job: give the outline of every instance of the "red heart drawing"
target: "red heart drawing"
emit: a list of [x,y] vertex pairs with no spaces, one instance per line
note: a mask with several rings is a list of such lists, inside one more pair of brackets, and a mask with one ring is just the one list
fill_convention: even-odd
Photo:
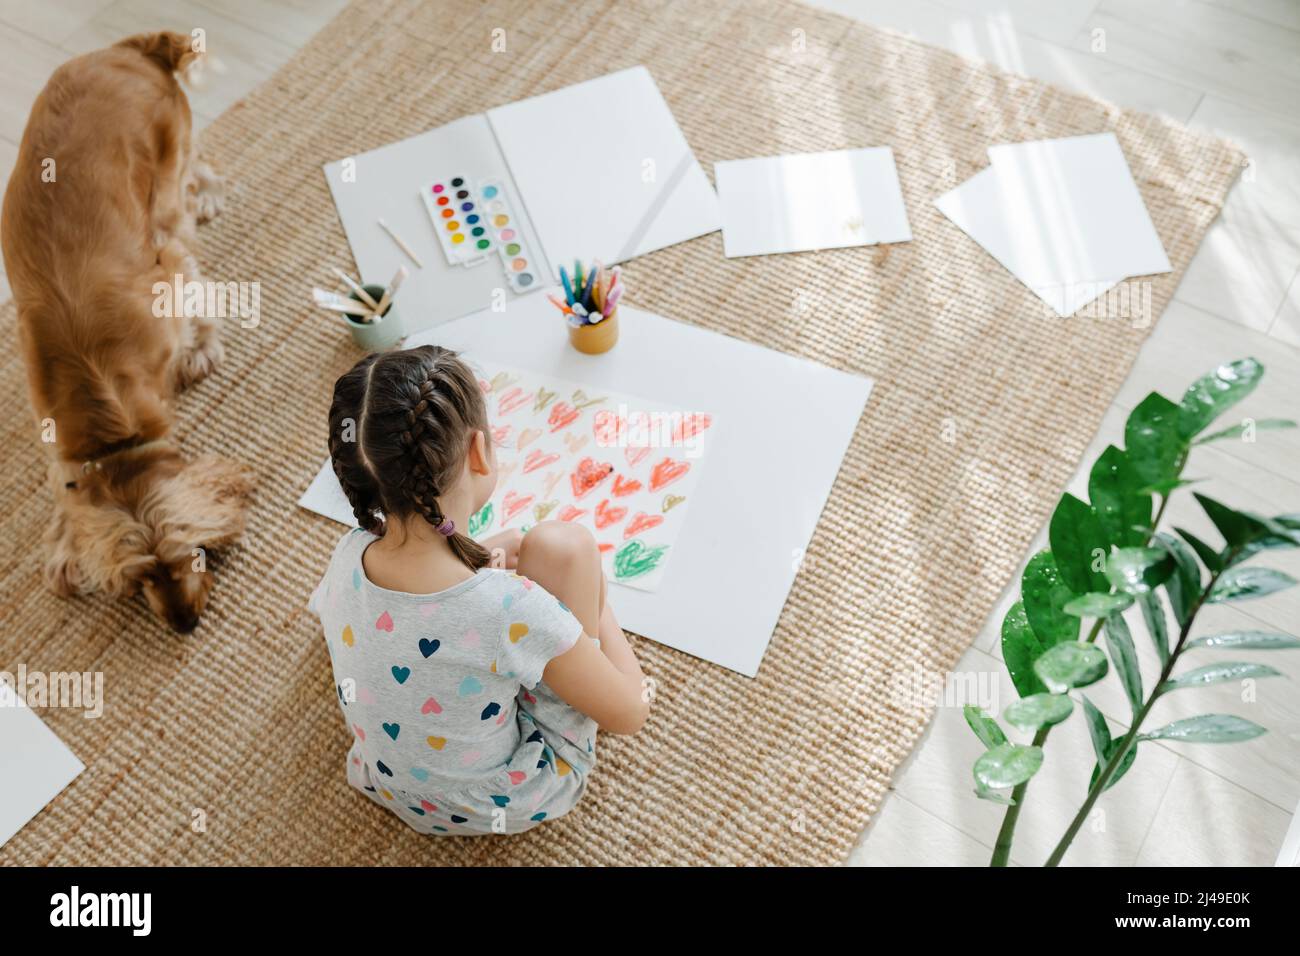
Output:
[[524,391],[521,387],[515,386],[501,395],[498,404],[498,415],[506,415],[522,407],[534,399],[533,393]]
[[498,445],[503,445],[508,439],[512,426],[508,425],[492,427],[491,433],[494,443]]
[[675,461],[669,458],[665,459],[653,467],[650,474],[650,491],[657,491],[667,486],[687,473],[690,468],[690,463],[686,461]]
[[597,529],[603,529],[621,520],[627,515],[627,507],[610,506],[610,501],[606,499],[601,501],[596,507],[594,513],[594,522]]
[[619,436],[624,428],[624,420],[614,412],[609,410],[600,410],[594,415],[592,428],[598,447],[617,447]]
[[478,380],[478,384],[481,390],[484,394],[491,392],[492,388],[492,384],[487,380],[480,378]]
[[558,520],[567,522],[576,520],[587,513],[586,509],[579,509],[572,505],[567,505],[558,512],[557,517]]
[[624,539],[628,539],[643,531],[650,530],[665,521],[663,515],[650,515],[640,512],[627,523],[624,532]]
[[560,457],[558,453],[547,454],[539,449],[535,449],[526,456],[522,468],[522,473],[528,473],[539,469],[557,461]]
[[619,475],[615,475],[613,486],[610,493],[615,497],[621,497],[635,492],[641,489],[642,485],[639,480],[631,479],[626,479]]
[[548,423],[551,427],[550,431],[554,433],[573,423],[579,417],[580,411],[562,400],[554,405],[548,418]]
[[700,413],[686,413],[675,427],[672,436],[674,444],[680,444],[710,427],[712,420],[711,415]]
[[516,491],[510,491],[502,498],[503,525],[530,505],[534,501],[535,495],[520,496]]
[[598,543],[598,550],[602,555],[613,551],[615,547],[611,544],[605,543]]
[[630,447],[625,450],[625,456],[630,467],[635,468],[650,452],[650,447]]
[[589,457],[581,460],[575,470],[570,476],[572,488],[575,498],[583,497],[600,484],[613,473],[613,465],[609,463],[598,463],[593,459]]

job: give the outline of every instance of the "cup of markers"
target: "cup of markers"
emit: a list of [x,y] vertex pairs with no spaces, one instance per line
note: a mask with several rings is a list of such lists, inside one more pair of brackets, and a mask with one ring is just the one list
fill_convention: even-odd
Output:
[[560,274],[565,296],[564,301],[552,294],[547,297],[565,315],[570,343],[575,349],[586,354],[601,354],[610,350],[618,341],[618,306],[623,290],[619,266],[609,269],[594,261],[585,272],[581,261],[575,261],[572,275],[561,265]]

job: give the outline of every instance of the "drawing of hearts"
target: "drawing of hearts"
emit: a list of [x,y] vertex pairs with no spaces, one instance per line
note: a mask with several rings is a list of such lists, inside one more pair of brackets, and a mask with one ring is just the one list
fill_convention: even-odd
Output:
[[503,371],[496,374],[491,380],[489,384],[489,390],[499,392],[512,380],[509,373]]
[[603,529],[621,520],[626,516],[628,509],[624,507],[611,507],[609,499],[604,499],[596,506],[594,514],[594,522],[597,529]]
[[538,429],[526,428],[519,433],[516,443],[517,450],[521,450],[542,435],[542,431]]
[[535,499],[535,495],[526,495],[522,496],[513,490],[507,493],[502,500],[503,526],[529,506]]
[[623,433],[626,421],[611,410],[604,409],[599,411],[593,416],[592,429],[598,447],[613,447],[619,444],[619,435]]
[[607,543],[598,543],[598,551],[603,555],[613,551],[614,549],[614,545]]
[[610,493],[615,497],[622,497],[633,493],[641,489],[642,485],[639,480],[631,479],[625,479],[620,475],[615,475],[613,486]]
[[553,500],[536,505],[533,512],[537,523],[543,522],[551,512],[559,503]]
[[575,435],[570,433],[563,436],[568,450],[572,453],[576,453],[584,447],[589,440],[589,436],[583,435]]
[[635,578],[653,571],[659,564],[668,547],[664,545],[646,547],[641,541],[633,540],[624,545],[614,556],[614,574],[617,579]]
[[553,463],[559,459],[560,455],[556,453],[547,454],[539,449],[533,449],[525,459],[522,468],[522,473],[526,474],[539,469]]
[[556,487],[563,477],[563,472],[549,472],[545,479],[543,495],[548,498],[552,496]]
[[672,438],[674,444],[681,444],[710,427],[712,422],[711,415],[700,413],[686,413],[674,428]]
[[613,472],[613,465],[609,463],[599,463],[589,457],[581,460],[574,472],[570,474],[571,485],[575,498],[582,498],[609,477]]
[[493,427],[491,430],[492,439],[494,444],[498,446],[504,445],[507,441],[511,432],[513,426],[507,425]]
[[666,513],[685,500],[685,496],[669,494],[664,497],[662,505],[662,511]]
[[574,405],[580,409],[584,408],[590,405],[598,404],[606,400],[605,397],[594,398],[589,398],[582,389],[578,389],[573,392],[572,398]]
[[650,452],[650,447],[630,447],[625,450],[625,457],[630,467],[635,468]]
[[640,512],[629,521],[624,530],[624,540],[629,539],[642,532],[656,527],[666,519],[661,515],[651,515]]
[[515,459],[500,464],[498,468],[498,482],[503,484],[518,464]]
[[690,468],[690,463],[686,461],[675,461],[669,458],[665,459],[651,469],[649,489],[654,492],[660,490],[686,474]]
[[519,386],[513,386],[500,396],[498,403],[498,415],[504,416],[528,404],[534,397],[532,393],[526,392]]
[[580,509],[570,504],[564,506],[557,515],[557,520],[569,522],[576,520],[587,514],[586,509]]
[[553,391],[549,391],[543,386],[538,389],[533,407],[533,410],[537,412],[544,410],[547,405],[555,398],[557,393]]
[[485,379],[479,378],[477,381],[481,391],[485,394],[489,393],[492,389],[491,383]]
[[548,422],[552,434],[559,431],[576,421],[580,414],[579,410],[562,401],[555,403],[548,418]]

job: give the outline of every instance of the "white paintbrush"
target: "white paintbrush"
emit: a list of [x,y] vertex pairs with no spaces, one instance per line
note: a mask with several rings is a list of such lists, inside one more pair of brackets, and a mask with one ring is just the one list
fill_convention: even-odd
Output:
[[362,317],[369,316],[372,310],[363,303],[320,288],[313,288],[312,292],[314,301],[317,306],[329,310]]
[[404,266],[400,266],[388,286],[375,309],[376,317],[381,317],[394,297],[397,291],[408,274],[408,272]]
[[365,290],[365,289],[341,269],[334,267],[333,270],[359,296],[363,302],[370,306],[372,310],[377,309],[377,303]]
[[423,263],[407,243],[389,227],[385,220],[382,217],[377,220],[379,225],[389,236],[400,249],[413,261],[417,268],[423,268]]

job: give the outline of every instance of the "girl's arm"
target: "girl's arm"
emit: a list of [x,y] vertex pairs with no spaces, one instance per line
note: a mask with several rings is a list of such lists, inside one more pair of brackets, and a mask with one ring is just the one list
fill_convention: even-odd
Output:
[[549,662],[543,673],[544,682],[566,703],[595,720],[602,729],[619,734],[632,734],[641,728],[648,717],[649,704],[643,691],[643,674],[623,639],[623,646],[630,660],[629,671],[621,670],[585,632],[572,648]]

